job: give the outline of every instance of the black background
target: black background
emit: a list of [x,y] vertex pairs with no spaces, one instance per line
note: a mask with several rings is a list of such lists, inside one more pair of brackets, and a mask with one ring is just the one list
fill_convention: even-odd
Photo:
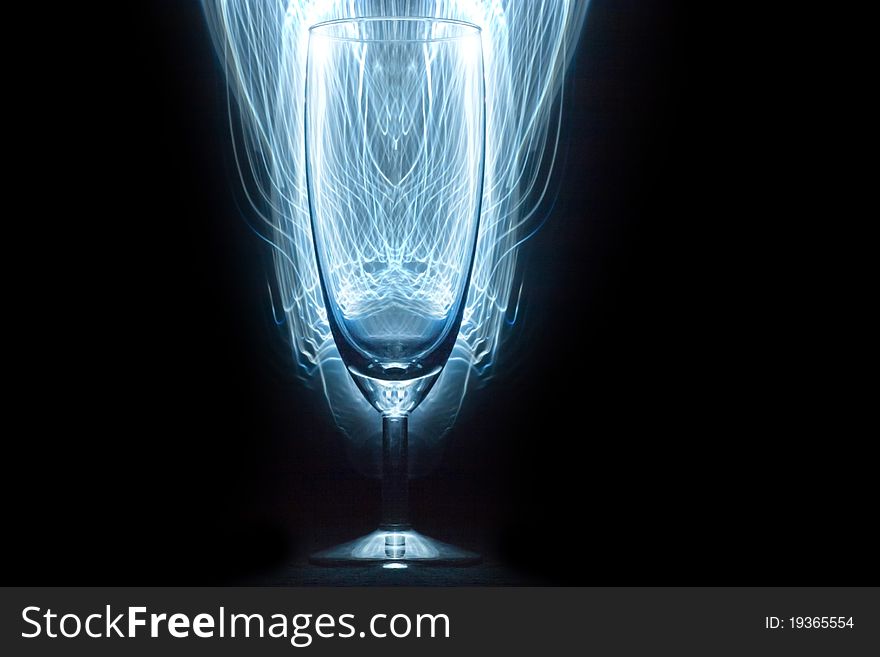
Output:
[[[793,335],[773,327],[778,297],[765,291],[767,226],[754,205],[745,219],[737,196],[748,192],[741,168],[726,161],[724,140],[735,123],[706,91],[715,71],[688,39],[697,26],[674,3],[593,0],[568,80],[562,154],[551,219],[522,252],[526,275],[520,321],[512,331],[493,382],[469,397],[437,469],[411,486],[414,523],[431,534],[481,550],[520,578],[554,584],[584,584],[853,583],[867,553],[864,480],[834,445],[846,440],[819,410],[792,402]],[[6,250],[28,263],[16,268],[10,297],[18,303],[7,348],[12,423],[7,434],[5,540],[15,550],[5,579],[24,584],[232,584],[271,572],[312,549],[371,530],[378,517],[378,486],[350,465],[321,395],[297,381],[287,345],[271,320],[266,249],[249,228],[230,147],[224,81],[196,3],[166,2],[135,7],[130,15],[78,16],[51,71],[34,61],[26,88],[39,96],[40,137],[26,137],[19,195],[29,209],[13,223]],[[740,175],[737,191],[717,191],[717,179]]]

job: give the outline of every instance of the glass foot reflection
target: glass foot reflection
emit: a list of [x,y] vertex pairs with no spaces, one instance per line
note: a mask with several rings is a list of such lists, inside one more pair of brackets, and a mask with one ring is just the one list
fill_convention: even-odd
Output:
[[428,537],[412,529],[393,531],[379,529],[371,533],[349,542],[320,551],[311,555],[309,560],[312,564],[327,566],[339,566],[375,563],[386,563],[390,568],[395,564],[403,565],[410,563],[444,566],[464,566],[476,564],[481,561],[480,555]]

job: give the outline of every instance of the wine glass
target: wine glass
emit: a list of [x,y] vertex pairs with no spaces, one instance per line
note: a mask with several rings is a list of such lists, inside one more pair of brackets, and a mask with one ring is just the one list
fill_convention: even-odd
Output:
[[461,21],[413,17],[328,20],[310,28],[306,78],[305,137],[308,198],[317,264],[329,324],[340,355],[358,388],[382,415],[382,519],[379,529],[359,539],[312,555],[311,562],[326,565],[383,561],[387,567],[401,567],[412,561],[440,564],[467,564],[479,560],[478,555],[426,537],[408,524],[407,419],[435,383],[458,337],[475,252],[482,196],[485,141],[484,79],[480,27]]

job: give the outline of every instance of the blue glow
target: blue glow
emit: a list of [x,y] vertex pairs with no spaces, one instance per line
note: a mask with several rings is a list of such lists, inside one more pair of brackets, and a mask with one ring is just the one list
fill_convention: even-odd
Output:
[[[350,434],[374,427],[375,413],[359,392],[340,359],[330,331],[315,262],[306,188],[303,107],[308,28],[331,19],[373,16],[426,16],[462,20],[481,26],[486,85],[486,153],[482,211],[474,266],[460,330],[451,356],[430,395],[412,415],[409,431],[419,439],[435,439],[453,424],[469,382],[490,375],[504,330],[518,313],[517,250],[546,217],[536,212],[546,193],[557,152],[559,123],[554,104],[561,91],[564,70],[582,26],[589,2],[582,0],[202,0],[218,52],[225,66],[245,145],[236,155],[243,183],[266,238],[272,244],[279,298],[274,301],[283,311],[295,353],[305,377],[317,374],[338,425]],[[432,291],[434,308],[444,307],[439,286]]]
[[456,341],[474,252],[482,196],[484,153],[484,80],[479,27],[464,22],[417,18],[375,18],[327,22],[311,28],[307,69],[305,134],[308,194],[319,272],[337,348],[360,389],[378,410],[397,415],[412,411],[432,385]]
[[313,555],[319,559],[332,561],[344,560],[348,562],[379,563],[386,567],[397,568],[411,564],[425,563],[437,560],[444,560],[448,562],[466,560],[473,563],[480,559],[476,554],[428,537],[414,530],[392,531],[384,531],[380,529],[342,545],[338,545]]

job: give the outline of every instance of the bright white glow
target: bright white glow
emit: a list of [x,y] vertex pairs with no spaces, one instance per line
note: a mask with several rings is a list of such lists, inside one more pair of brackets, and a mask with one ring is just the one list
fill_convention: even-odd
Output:
[[431,559],[439,556],[438,550],[420,534],[414,531],[388,532],[378,530],[359,540],[358,544],[352,551],[352,557],[359,559],[366,559],[405,558],[409,560]]
[[409,566],[406,564],[398,562],[390,562],[392,563],[387,563],[382,566],[385,569],[405,569]]
[[[479,28],[458,21],[406,18],[373,18],[320,24],[310,30],[310,57],[307,65],[305,130],[307,179],[314,241],[330,322],[341,354],[352,372],[378,379],[412,380],[440,370],[457,338],[474,251],[482,193],[484,140],[484,81]],[[367,396],[381,411],[389,410],[371,395]],[[355,28],[357,38],[346,36]]]
[[[517,316],[517,249],[544,220],[538,210],[545,195],[556,154],[558,124],[553,105],[560,92],[564,69],[586,14],[587,0],[202,0],[238,106],[245,147],[237,154],[243,183],[264,226],[259,232],[274,248],[279,303],[304,376],[318,373],[338,424],[350,434],[375,425],[375,413],[354,385],[340,361],[328,325],[315,263],[306,189],[303,132],[303,101],[309,26],[326,20],[369,16],[424,16],[463,20],[481,26],[486,85],[486,157],[481,222],[473,273],[458,339],[453,355],[431,394],[413,414],[411,435],[438,435],[453,422],[472,373],[484,378],[491,372],[504,328]],[[436,294],[424,302],[441,313],[446,301]]]

